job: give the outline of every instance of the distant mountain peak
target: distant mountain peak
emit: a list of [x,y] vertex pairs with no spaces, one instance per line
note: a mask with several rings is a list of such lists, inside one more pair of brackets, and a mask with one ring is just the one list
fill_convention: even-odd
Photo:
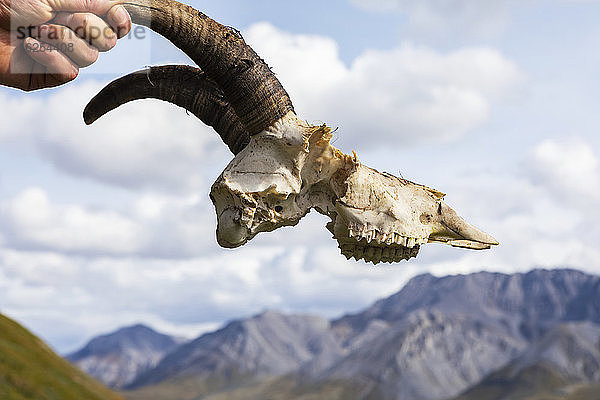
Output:
[[136,331],[149,332],[156,332],[155,330],[144,324],[140,323],[125,327],[119,329],[116,333]]
[[206,375],[223,373],[231,374],[233,370],[237,373],[276,376],[299,370],[304,364],[319,356],[329,359],[339,357],[340,347],[331,331],[329,321],[321,317],[309,315],[291,315],[271,310],[267,310],[248,319],[234,321],[215,332],[203,335],[197,339],[186,344],[170,354],[152,371],[143,375],[133,383],[134,387],[155,383],[166,379],[170,376],[186,376],[192,374]]
[[92,339],[80,350],[66,357],[69,360],[91,375],[113,388],[121,388],[129,384],[140,374],[156,366],[161,359],[181,342],[170,336],[162,334],[143,324],[137,324],[132,326],[122,328],[112,333],[103,335]]

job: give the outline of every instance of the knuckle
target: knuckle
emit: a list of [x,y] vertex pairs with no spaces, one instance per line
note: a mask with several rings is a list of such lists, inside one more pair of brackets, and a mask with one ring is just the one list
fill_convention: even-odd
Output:
[[63,24],[68,26],[72,24],[74,20],[75,16],[75,14],[74,13],[66,12],[60,12],[56,18],[54,19],[60,22],[57,23]]
[[58,31],[59,39],[63,40],[68,39],[71,37],[71,33],[72,31],[67,27],[63,26],[59,26]]
[[93,0],[83,0],[83,2],[82,2],[85,9],[86,10],[91,10],[94,2]]
[[80,14],[79,15],[79,25],[85,32],[89,26],[91,21],[90,20],[90,14],[84,13]]

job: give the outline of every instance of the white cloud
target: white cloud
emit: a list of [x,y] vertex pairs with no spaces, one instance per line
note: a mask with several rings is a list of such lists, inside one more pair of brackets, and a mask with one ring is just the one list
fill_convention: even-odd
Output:
[[87,83],[70,85],[53,91],[45,96],[33,96],[19,97],[18,101],[12,96],[0,96],[0,106],[9,110],[11,118],[6,120],[0,136],[0,142],[32,142],[32,148],[36,147],[43,157],[56,167],[72,175],[133,189],[150,188],[171,191],[194,190],[205,187],[207,178],[211,180],[232,157],[215,133],[195,118],[177,107],[160,101],[146,100],[127,105],[110,113],[89,127],[83,123],[82,114],[85,105],[101,87],[98,83]]
[[15,242],[66,252],[107,252],[117,254],[126,254],[137,250],[144,239],[143,230],[134,222],[112,211],[91,211],[77,205],[58,206],[51,204],[45,192],[38,188],[30,188],[18,195],[6,208],[4,213],[9,227],[14,235]]
[[109,206],[85,205],[73,203],[57,203],[52,201],[45,190],[38,188],[27,188],[13,198],[0,203],[0,228],[3,232],[4,246],[26,250],[44,250],[69,254],[128,256],[171,258],[184,258],[204,254],[208,249],[215,248],[214,232],[216,223],[212,206],[204,196],[172,197],[147,194],[119,207],[122,211],[117,211]]
[[[470,48],[444,53],[428,48],[406,44],[389,51],[366,51],[347,68],[340,59],[337,46],[333,40],[324,37],[289,34],[278,30],[271,25],[263,23],[254,25],[246,33],[247,40],[272,66],[294,101],[301,117],[316,121],[324,121],[341,128],[342,140],[352,146],[371,147],[407,144],[435,139],[450,140],[462,137],[488,120],[492,106],[521,82],[523,78],[516,65],[492,48]],[[375,134],[378,140],[372,140]]]
[[0,143],[7,143],[17,141],[27,141],[28,137],[31,132],[30,127],[34,119],[32,116],[38,115],[43,106],[43,99],[32,97],[27,101],[23,101],[21,97],[10,96],[6,90],[5,92],[0,92],[0,105],[4,114],[9,117],[3,119],[3,126],[0,130]]
[[67,256],[55,253],[27,252],[0,249],[0,302],[3,310],[41,333],[62,351],[68,351],[81,344],[84,337],[142,321],[174,333],[178,327],[179,332],[191,336],[232,318],[247,316],[268,308],[300,312],[313,312],[333,316],[347,310],[359,308],[382,295],[391,293],[401,286],[414,270],[409,264],[401,268],[370,269],[361,264],[348,262],[340,256],[334,246],[319,246],[312,248],[301,245],[282,248],[252,246],[235,251],[181,260]]
[[397,12],[408,16],[409,27],[420,35],[441,38],[459,35],[492,35],[502,32],[507,26],[510,21],[511,6],[524,3],[512,0],[482,0],[478,1],[466,0],[351,0],[352,3],[365,9],[384,12]]
[[464,174],[445,184],[445,189],[456,210],[468,220],[491,234],[500,242],[500,246],[482,253],[430,247],[421,261],[434,271],[451,271],[474,272],[484,266],[492,270],[511,272],[538,267],[552,268],[557,266],[577,268],[596,273],[600,270],[600,251],[596,238],[600,236],[600,211],[596,206],[600,192],[600,166],[597,161],[599,152],[582,139],[564,138],[553,140],[545,140],[534,146],[527,158],[512,170],[480,170],[464,179]]
[[596,203],[600,198],[600,162],[592,147],[579,138],[570,138],[559,140],[548,139],[539,144],[533,151],[528,164],[535,179],[541,184],[545,185],[552,190],[553,195],[563,199],[567,198],[583,203]]

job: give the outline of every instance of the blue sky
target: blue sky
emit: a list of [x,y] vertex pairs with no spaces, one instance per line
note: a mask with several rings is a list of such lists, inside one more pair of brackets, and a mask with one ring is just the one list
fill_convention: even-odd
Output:
[[190,61],[162,38],[126,39],[72,83],[58,89],[26,94],[0,87],[0,108],[4,116],[0,136],[0,310],[25,324],[63,353],[75,349],[93,335],[141,321],[166,332],[194,335],[230,320],[270,308],[335,316],[357,309],[400,289],[406,280],[418,273],[451,274],[486,270],[510,272],[565,266],[600,272],[600,253],[595,238],[600,235],[600,135],[600,94],[600,28],[596,22],[600,3],[592,1],[343,0],[302,2],[205,0],[190,3],[223,23],[239,28],[252,46],[268,61],[291,95],[301,118],[338,127],[335,145],[345,151],[356,150],[362,163],[447,192],[447,202],[468,220],[500,239],[501,246],[488,252],[471,252],[434,245],[424,246],[418,259],[398,265],[374,268],[342,258],[320,215],[310,215],[297,227],[262,235],[240,250],[219,249],[214,238],[215,216],[207,194],[211,184],[232,157],[211,131],[179,108],[153,100],[128,105],[86,128],[80,115],[87,101],[109,80],[147,65]]

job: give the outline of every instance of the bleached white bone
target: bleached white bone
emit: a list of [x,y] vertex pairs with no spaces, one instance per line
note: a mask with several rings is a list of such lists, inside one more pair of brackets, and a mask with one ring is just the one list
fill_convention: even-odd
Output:
[[374,263],[406,260],[416,256],[422,243],[439,242],[471,249],[487,249],[498,243],[494,238],[467,223],[442,201],[444,195],[437,191],[362,165],[354,154],[350,156],[342,153],[330,144],[331,130],[325,126],[310,126],[291,112],[269,129],[252,137],[248,146],[233,159],[212,187],[211,194],[218,218],[217,239],[222,246],[231,248],[243,245],[259,233],[271,231],[283,226],[293,226],[312,209],[332,218],[328,228],[333,234],[345,256]]

